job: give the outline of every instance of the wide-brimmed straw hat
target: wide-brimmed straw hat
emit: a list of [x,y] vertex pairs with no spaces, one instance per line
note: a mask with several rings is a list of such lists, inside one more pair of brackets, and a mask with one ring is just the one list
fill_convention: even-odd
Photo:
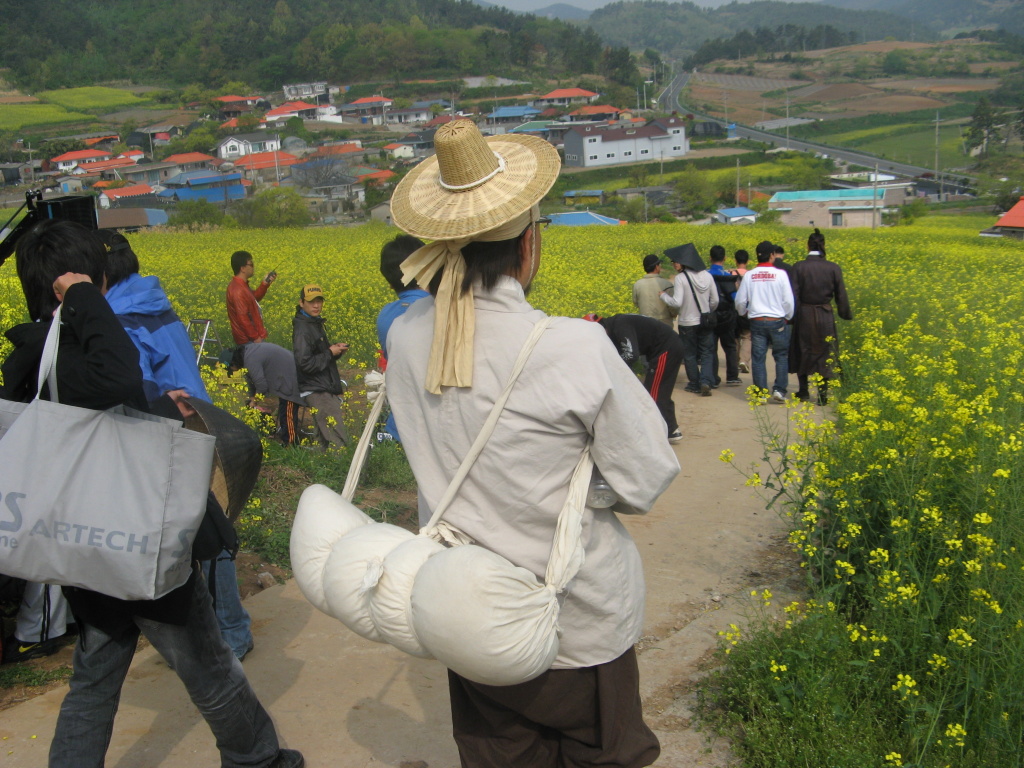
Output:
[[230,521],[234,522],[244,507],[257,481],[263,458],[263,451],[259,434],[242,421],[226,411],[198,398],[191,398],[188,402],[197,413],[186,419],[186,428],[216,436],[214,463],[211,480],[211,489]]
[[560,170],[560,158],[553,146],[539,137],[509,134],[485,138],[470,120],[454,120],[438,129],[434,138],[436,155],[421,162],[397,186],[391,200],[391,214],[394,224],[407,233],[429,240],[449,240],[468,237],[490,230],[519,216],[540,200],[554,184]]

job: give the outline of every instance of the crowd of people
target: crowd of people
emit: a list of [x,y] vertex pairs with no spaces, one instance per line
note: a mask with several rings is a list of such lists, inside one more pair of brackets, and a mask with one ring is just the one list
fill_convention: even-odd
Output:
[[[708,398],[722,383],[718,346],[725,361],[725,386],[742,386],[741,373],[750,373],[762,402],[786,403],[791,373],[798,375],[796,399],[810,401],[811,380],[817,381],[816,403],[827,405],[829,381],[837,375],[838,331],[834,317],[853,319],[840,265],[826,259],[824,235],[816,228],[807,241],[807,258],[793,265],[784,262],[784,248],[765,240],[756,245],[757,267],[748,268],[749,253],[741,248],[734,253],[735,269],[725,269],[726,251],[720,244],[710,247],[708,268],[693,243],[672,247],[664,252],[676,273],[671,283],[662,276],[662,259],[651,253],[641,259],[645,274],[632,286],[632,299],[639,313],[602,317],[594,312],[584,317],[601,323],[624,361],[632,365],[642,358],[646,368],[645,386],[659,406],[671,444],[682,440],[671,395],[681,365],[688,380],[683,390]],[[769,387],[766,359],[770,347],[775,365],[775,379]]]
[[[489,687],[448,670],[454,738],[464,767],[650,766],[660,754],[659,741],[643,720],[635,644],[642,632],[645,591],[640,554],[617,515],[647,513],[680,471],[672,444],[682,440],[672,395],[680,367],[686,372],[686,391],[707,397],[723,383],[716,348],[724,350],[724,385],[738,386],[747,372],[768,400],[786,401],[790,371],[799,375],[798,398],[808,399],[811,375],[820,373],[817,400],[825,403],[837,351],[833,301],[841,318],[852,317],[840,267],[825,259],[824,237],[815,230],[805,260],[789,267],[771,242],[756,245],[757,267],[747,269],[748,253],[736,251],[734,270],[725,269],[725,248],[711,247],[709,269],[691,242],[664,251],[675,279],[664,278],[662,258],[648,254],[632,293],[639,314],[552,319],[521,369],[488,443],[447,508],[445,525],[542,579],[571,476],[586,450],[615,503],[587,508],[582,566],[562,597],[559,652],[550,670],[521,684]],[[537,206],[559,175],[558,153],[545,141],[521,134],[485,138],[471,121],[452,121],[435,134],[436,156],[417,165],[395,189],[392,218],[403,234],[384,245],[379,270],[397,296],[376,319],[391,413],[387,430],[402,442],[418,485],[421,520],[429,519],[489,415],[535,325],[546,317],[526,300],[542,261],[543,218]],[[213,573],[197,562],[187,583],[158,600],[128,602],[84,590],[35,585],[27,592],[14,643],[41,648],[71,613],[77,624],[74,670],[50,749],[50,766],[103,766],[123,680],[139,634],[145,635],[182,680],[216,737],[223,765],[288,768],[304,765],[299,751],[280,748],[275,729],[240,665],[254,644],[229,555]],[[18,244],[17,270],[33,322],[7,331],[15,349],[4,363],[2,398],[26,401],[33,396],[42,343],[58,303],[66,308],[58,374],[61,401],[98,410],[123,402],[144,410],[164,401],[187,417],[190,399],[208,399],[189,337],[155,277],[143,277],[127,239],[114,233],[98,235],[70,222],[44,222]],[[278,398],[277,437],[288,445],[300,440],[301,408],[310,409],[324,445],[348,446],[337,364],[348,344],[333,340],[322,317],[326,292],[314,282],[300,288],[290,351],[269,342],[259,304],[277,279],[272,270],[252,289],[256,263],[248,251],[233,253],[225,304],[236,348],[233,365],[248,371],[252,407],[266,394]],[[766,357],[769,345],[775,359],[775,381],[768,387]],[[223,580],[215,610],[206,581]],[[629,367],[641,360],[647,365],[643,385]]]

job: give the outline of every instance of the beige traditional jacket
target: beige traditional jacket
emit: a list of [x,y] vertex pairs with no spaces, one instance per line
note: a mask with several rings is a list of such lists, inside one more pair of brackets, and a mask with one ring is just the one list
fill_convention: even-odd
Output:
[[[665,436],[664,424],[652,398],[620,358],[600,325],[577,319],[555,318],[539,341],[514,388],[492,436],[443,518],[478,542],[543,579],[559,514],[573,469],[589,439],[596,466],[624,502],[646,513],[680,470]],[[388,337],[387,392],[420,492],[420,521],[425,524],[480,430],[534,324],[546,315],[527,304],[521,285],[511,278],[502,278],[491,292],[474,287],[476,325],[472,387],[444,387],[439,395],[423,388],[434,326],[432,297],[415,302],[393,325]],[[613,511],[588,509],[584,521],[585,563],[568,588],[560,615],[561,647],[553,668],[587,667],[614,660],[641,636],[645,590],[639,552]]]
[[660,292],[664,290],[670,290],[673,286],[671,282],[657,274],[649,273],[640,278],[633,286],[632,291],[633,304],[637,307],[639,314],[656,319],[671,327],[675,327],[676,309],[664,303],[660,298]]

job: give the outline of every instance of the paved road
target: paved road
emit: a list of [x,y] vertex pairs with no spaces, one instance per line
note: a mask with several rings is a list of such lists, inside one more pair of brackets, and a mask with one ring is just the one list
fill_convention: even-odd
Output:
[[[935,169],[896,162],[866,153],[794,138],[737,124],[737,135],[742,138],[746,138],[789,149],[819,154],[851,164],[872,168],[876,166],[880,172],[892,173],[903,177],[917,177],[923,174],[933,174]],[[698,113],[682,104],[679,97],[689,80],[691,73],[682,73],[676,77],[658,98],[660,108],[666,111],[675,111],[692,114],[698,118],[719,121],[715,117]],[[947,180],[946,190],[951,193],[964,190]],[[959,175],[958,178],[970,178]]]

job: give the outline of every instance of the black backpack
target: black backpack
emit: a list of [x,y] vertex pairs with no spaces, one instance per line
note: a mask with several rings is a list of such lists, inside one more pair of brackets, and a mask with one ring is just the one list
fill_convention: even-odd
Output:
[[730,274],[722,275],[712,274],[718,291],[719,301],[716,310],[716,317],[719,324],[731,323],[737,316],[733,295],[738,287],[738,277]]

